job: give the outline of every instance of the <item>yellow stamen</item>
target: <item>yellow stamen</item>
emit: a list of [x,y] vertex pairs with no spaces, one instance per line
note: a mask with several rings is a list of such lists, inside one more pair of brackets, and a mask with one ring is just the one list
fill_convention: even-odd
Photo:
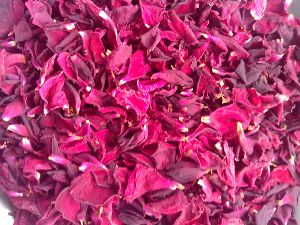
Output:
[[241,122],[237,122],[237,132],[239,136],[240,140],[243,139],[244,135],[244,132],[243,127]]

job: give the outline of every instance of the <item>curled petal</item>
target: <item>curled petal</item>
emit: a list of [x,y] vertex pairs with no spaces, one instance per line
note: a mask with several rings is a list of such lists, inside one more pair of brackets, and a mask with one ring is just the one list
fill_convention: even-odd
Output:
[[7,122],[14,118],[19,116],[23,114],[25,110],[25,108],[23,102],[20,98],[18,98],[16,99],[7,105],[6,106],[2,114],[2,119]]

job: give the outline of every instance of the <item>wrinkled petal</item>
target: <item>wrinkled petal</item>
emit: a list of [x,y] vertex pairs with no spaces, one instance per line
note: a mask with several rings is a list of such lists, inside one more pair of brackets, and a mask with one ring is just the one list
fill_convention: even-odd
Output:
[[142,165],[138,164],[135,168],[131,173],[129,177],[128,184],[128,185],[125,191],[125,199],[130,202],[131,202],[137,198],[141,197],[144,194],[148,192],[153,191],[164,189],[173,189],[182,188],[182,185],[166,178],[162,176],[159,172],[152,168],[146,167]]
[[39,92],[42,98],[45,102],[45,113],[47,114],[50,110],[58,108],[62,108],[67,109],[69,106],[68,101],[66,97],[65,92],[62,90],[65,82],[64,74],[60,74],[50,78],[46,81],[45,82],[40,89]]
[[63,217],[69,221],[73,223],[77,223],[77,215],[80,211],[80,204],[74,200],[70,194],[70,188],[65,188],[65,189],[61,191],[55,202],[55,209],[61,213],[62,213]]

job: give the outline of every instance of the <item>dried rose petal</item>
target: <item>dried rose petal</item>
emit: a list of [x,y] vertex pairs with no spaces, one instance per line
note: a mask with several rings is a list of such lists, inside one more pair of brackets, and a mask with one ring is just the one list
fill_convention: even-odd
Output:
[[297,224],[300,175],[300,21],[287,10],[292,1],[278,0],[118,0],[104,1],[82,0],[71,1],[53,0],[1,0],[0,7],[0,189],[10,200],[15,225],[84,225],[88,224],[107,225],[236,225],[257,224],[266,225]]

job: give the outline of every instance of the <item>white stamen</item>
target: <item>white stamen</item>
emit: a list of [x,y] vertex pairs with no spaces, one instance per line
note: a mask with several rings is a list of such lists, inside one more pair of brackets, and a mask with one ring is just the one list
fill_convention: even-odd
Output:
[[203,68],[205,65],[206,64],[202,63],[199,65],[199,68]]
[[69,109],[69,105],[68,104],[64,104],[66,105],[63,105],[63,109]]
[[190,129],[186,127],[182,127],[180,130],[182,131],[180,132],[188,132],[189,130]]
[[24,194],[19,192],[11,191],[10,190],[8,194],[10,195],[8,196],[17,197],[23,197]]
[[87,169],[87,165],[85,164],[81,165],[78,169],[79,169],[79,171],[83,172]]
[[2,117],[3,121],[7,122],[11,119],[8,117],[3,117],[3,119]]
[[222,88],[224,85],[225,84],[223,80],[220,80],[218,83]]
[[216,74],[220,73],[219,72],[217,69],[213,68],[212,67],[212,72]]
[[68,31],[69,29],[69,31],[74,29],[75,27],[75,23],[68,23],[70,24],[66,24],[65,27]]
[[281,103],[282,102],[290,100],[289,99],[289,97],[285,95],[278,95],[278,97]]
[[244,131],[243,126],[241,122],[237,122],[237,132],[239,136],[240,139],[243,139],[244,137]]
[[206,185],[204,184],[203,180],[199,179],[197,183],[199,183],[197,184],[203,187]]
[[89,86],[87,86],[86,89],[87,92],[90,92],[92,88]]
[[18,131],[17,130],[17,127],[14,125],[9,125],[7,128],[7,130],[14,132]]
[[41,175],[39,172],[36,172],[36,178],[39,182]]
[[189,136],[185,136],[181,138],[181,140],[182,142],[186,142],[190,140]]
[[179,183],[178,183],[173,186],[169,188],[172,190],[177,190],[175,189],[183,190],[186,188],[181,184]]
[[0,149],[3,149],[7,147],[7,142],[4,142],[1,146],[0,144]]
[[147,125],[146,123],[143,127],[143,130],[146,131],[147,129]]
[[107,49],[106,54],[105,52],[106,56],[108,56],[113,52],[111,50]]
[[222,149],[221,143],[219,142],[214,145],[217,150],[221,151]]
[[86,36],[85,32],[81,31],[78,32],[81,37],[84,38]]
[[119,81],[119,85],[122,85],[126,83],[126,81],[122,79]]
[[184,118],[184,117],[181,116],[177,119],[179,119],[179,121],[183,122]]
[[288,19],[289,21],[294,20],[294,15],[293,14],[289,14]]
[[208,116],[202,116],[201,118],[201,122],[206,123],[210,123],[211,121],[210,122],[210,117]]
[[9,41],[8,44],[9,46],[14,47],[16,46],[16,42],[14,41]]
[[202,32],[202,36],[207,39],[209,36],[207,34],[203,33]]
[[294,155],[290,155],[292,156],[290,157],[289,162],[293,165],[295,165],[295,156]]
[[237,55],[233,50],[230,54],[231,57],[233,57]]
[[99,209],[99,215],[102,215],[103,211],[103,207],[101,206]]
[[99,12],[99,16],[105,20],[109,19],[108,15],[102,10]]
[[26,137],[23,137],[21,143],[22,141],[22,145],[25,146],[31,146],[30,140]]

